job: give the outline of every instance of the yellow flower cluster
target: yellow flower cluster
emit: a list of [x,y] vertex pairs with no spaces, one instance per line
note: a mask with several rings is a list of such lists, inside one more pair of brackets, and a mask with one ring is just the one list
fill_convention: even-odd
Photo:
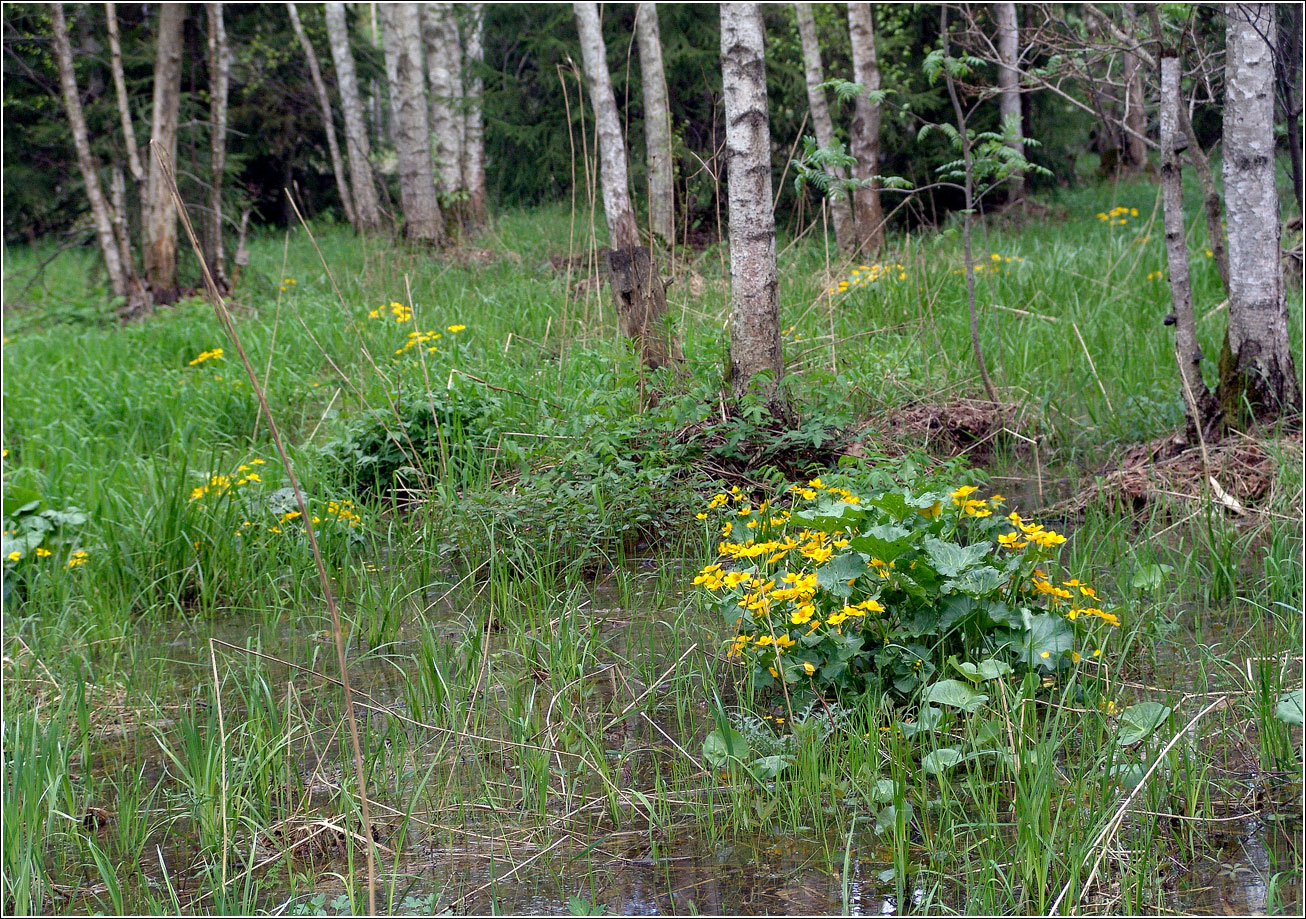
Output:
[[[954,506],[960,507],[966,515],[981,518],[992,515],[992,509],[1002,504],[1006,500],[1001,494],[995,494],[986,500],[980,499],[972,499],[968,497],[978,489],[973,486],[962,486],[948,495],[952,498]],[[937,516],[937,513],[926,514],[922,511],[925,516]]]
[[67,568],[72,569],[81,566],[86,562],[89,556],[88,552],[82,550],[78,550],[72,554],[67,563]]
[[292,278],[283,278],[279,289],[284,292],[288,290],[291,287],[297,285],[296,279]]
[[1125,225],[1130,217],[1137,218],[1139,214],[1138,208],[1132,207],[1118,206],[1113,208],[1108,212],[1098,212],[1095,217],[1100,221],[1112,225]]
[[[411,308],[399,302],[391,302],[388,307],[388,310],[396,323],[405,323],[411,321],[413,316]],[[383,318],[387,308],[382,306],[371,310],[368,314],[368,319],[374,319]]]
[[[988,261],[976,261],[973,266],[975,273],[1000,273],[1005,265],[1013,263],[1023,263],[1025,259],[1019,256],[1004,256],[999,253],[992,253]],[[955,270],[953,274],[964,274],[964,268]]]
[[[338,521],[345,521],[350,528],[354,528],[363,521],[361,517],[354,509],[353,502],[348,500],[341,502],[330,499],[325,512],[327,519]],[[312,519],[314,524],[322,523],[323,517],[315,515]]]
[[881,280],[886,279],[902,281],[906,280],[907,276],[904,265],[897,263],[879,263],[871,265],[860,265],[852,271],[848,278],[826,289],[828,294],[842,293],[854,288],[876,283]]
[[[432,330],[425,331],[427,332],[415,331],[409,333],[406,343],[400,348],[395,351],[395,355],[401,355],[414,348],[440,339],[443,335]],[[433,353],[437,351],[437,347],[433,345],[426,349],[428,353]]]
[[211,475],[205,485],[197,487],[191,491],[189,500],[193,502],[202,498],[209,494],[220,495],[227,493],[233,486],[241,486],[261,483],[261,475],[253,470],[253,466],[266,464],[264,460],[255,457],[247,464],[241,464],[237,469],[236,477],[219,474]]
[[1014,511],[1005,518],[1016,528],[1011,533],[1000,535],[997,542],[1005,548],[1015,550],[1023,549],[1031,542],[1042,548],[1052,548],[1066,542],[1066,537],[1053,531],[1045,529],[1042,525],[1034,523],[1026,523],[1020,515]]
[[219,347],[214,349],[201,352],[197,357],[189,362],[187,366],[195,366],[210,360],[222,360],[224,353],[223,348]]
[[1157,270],[1148,274],[1146,278],[1148,281],[1161,280],[1164,276],[1164,270]]

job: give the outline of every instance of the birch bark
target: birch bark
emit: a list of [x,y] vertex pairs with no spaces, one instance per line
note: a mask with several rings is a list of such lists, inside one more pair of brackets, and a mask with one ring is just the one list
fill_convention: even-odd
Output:
[[433,152],[439,190],[447,195],[453,195],[462,189],[463,136],[465,127],[462,109],[462,49],[452,3],[423,3],[421,13],[429,86],[429,104],[430,126],[434,144]]
[[302,25],[297,10],[297,4],[288,2],[286,6],[297,39],[305,55],[311,78],[319,101],[333,172],[346,217],[351,226],[360,229],[336,134],[329,94],[313,47]]
[[379,6],[387,68],[390,75],[391,131],[395,145],[406,236],[411,240],[439,245],[445,242],[444,224],[437,198],[431,156],[419,7],[414,4],[386,3]]
[[[142,219],[144,234],[143,260],[145,280],[157,298],[169,303],[174,298],[177,287],[177,217],[176,208],[157,157],[150,155]],[[158,32],[153,95],[151,140],[158,145],[175,171],[177,144],[177,124],[180,96],[182,33],[186,12],[186,4],[164,3],[158,8]]]
[[211,274],[220,290],[228,287],[223,239],[222,193],[225,164],[230,62],[230,51],[226,37],[222,3],[207,3],[205,7],[208,24],[208,47],[210,80],[210,173],[209,206],[205,216],[205,253]]
[[346,147],[350,170],[350,187],[359,228],[369,232],[379,230],[382,224],[380,207],[370,161],[370,147],[357,78],[350,46],[345,7],[344,3],[325,3],[327,28],[340,96],[345,125]]
[[649,208],[652,233],[668,244],[674,241],[674,200],[672,135],[666,79],[662,56],[657,3],[641,2],[636,11],[636,34],[638,38],[644,106],[647,163],[649,176]]
[[97,238],[105,263],[111,289],[115,297],[126,297],[129,291],[126,272],[114,231],[114,221],[109,202],[105,197],[99,179],[98,167],[90,148],[89,135],[76,83],[71,50],[62,3],[52,5],[54,49],[65,109],[68,115],[79,167],[90,203]]
[[[809,3],[794,3],[803,54],[806,87],[811,119],[818,145],[823,148],[830,148],[835,142],[835,133],[824,90],[820,86],[825,82],[819,42],[814,16]],[[845,256],[851,255],[856,245],[856,230],[851,205],[846,194],[828,201],[838,250]],[[846,179],[846,170],[840,166],[831,168],[832,175],[839,180]]]
[[[1018,153],[1024,155],[1024,143],[1021,113],[1020,81],[1018,72],[1019,50],[1019,36],[1017,14],[1014,2],[994,3],[997,46],[1000,62],[998,69],[999,97],[999,109],[1006,145]],[[1010,203],[1020,205],[1024,204],[1025,190],[1025,179],[1023,171],[1016,171],[1010,177]]]
[[881,104],[870,99],[866,93],[880,91],[881,81],[876,54],[873,15],[870,3],[848,3],[848,14],[855,82],[861,85],[864,91],[856,100],[851,135],[851,152],[858,162],[852,167],[855,178],[871,181],[868,186],[853,191],[853,210],[859,249],[866,256],[874,256],[882,246],[884,238],[883,216],[878,178],[882,113]]
[[464,131],[463,186],[468,192],[468,222],[473,227],[480,227],[486,222],[486,184],[482,103],[483,86],[480,70],[483,58],[484,4],[472,3],[464,7],[468,12],[466,35],[464,71],[465,126]]
[[724,3],[720,4],[723,87],[726,132],[731,293],[729,383],[735,400],[741,399],[757,384],[772,416],[783,423],[793,420],[783,386],[784,367],[779,325],[778,278],[771,175],[769,119],[764,52],[764,27],[759,3]]
[[1249,420],[1268,421],[1287,413],[1300,413],[1302,397],[1289,343],[1280,250],[1281,231],[1275,173],[1273,37],[1275,33],[1275,10],[1273,4],[1227,4],[1226,87],[1223,127],[1223,170],[1229,251],[1229,317],[1227,334],[1220,360],[1219,400],[1226,421],[1240,426]]
[[138,185],[144,181],[145,174],[141,164],[134,131],[124,76],[121,48],[115,3],[106,3],[107,29],[111,55],[111,67],[124,139],[129,170],[134,183]]
[[1169,50],[1163,51],[1160,62],[1161,90],[1160,136],[1162,155],[1161,177],[1165,238],[1175,330],[1175,350],[1181,376],[1182,393],[1193,435],[1205,436],[1214,407],[1201,372],[1202,353],[1198,344],[1192,299],[1183,201],[1179,114],[1181,104],[1180,79],[1180,60]]
[[623,335],[634,342],[643,363],[650,368],[660,367],[680,358],[667,325],[665,289],[648,248],[641,246],[629,190],[625,145],[609,75],[597,4],[576,2],[574,7],[599,142],[600,180],[610,247],[608,258],[609,280]]

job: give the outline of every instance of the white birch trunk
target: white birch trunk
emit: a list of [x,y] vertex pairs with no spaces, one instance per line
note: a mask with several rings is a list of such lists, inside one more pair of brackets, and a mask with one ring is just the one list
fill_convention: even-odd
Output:
[[647,166],[649,177],[649,208],[652,233],[666,243],[674,242],[674,167],[670,113],[661,45],[657,4],[652,2],[640,2],[636,14],[636,33],[638,41],[643,95]]
[[[172,169],[176,171],[177,124],[180,95],[182,32],[186,11],[186,4],[164,3],[158,7],[158,32],[153,95],[151,141],[158,144]],[[177,212],[161,167],[156,156],[150,155],[142,218],[145,240],[143,256],[145,278],[152,291],[167,301],[171,300],[177,287]]]
[[462,171],[464,120],[462,109],[462,49],[452,3],[423,3],[421,13],[429,86],[429,112],[438,187],[445,195],[452,195],[462,189]]
[[317,94],[334,175],[346,218],[351,225],[358,229],[358,222],[336,134],[329,94],[319,66],[315,51],[301,23],[295,3],[287,2],[286,6],[295,34],[305,55],[311,78]]
[[865,93],[877,91],[882,87],[876,53],[872,8],[869,3],[848,3],[848,14],[854,74],[854,81],[861,85],[864,91],[856,100],[851,135],[851,153],[857,161],[853,168],[854,178],[870,180],[871,185],[854,191],[853,208],[859,251],[872,257],[883,246],[884,232],[880,189],[878,184],[882,110],[881,103],[871,101]]
[[405,234],[411,240],[440,245],[445,241],[444,224],[437,197],[431,157],[420,17],[420,9],[416,4],[387,3],[379,5],[387,69],[393,76],[390,88],[392,134],[395,142],[402,205],[405,221]]
[[[820,88],[825,81],[815,20],[809,3],[794,3],[803,53],[807,94],[812,123],[819,146],[828,149],[835,141],[835,133],[824,90]],[[838,249],[843,255],[851,255],[856,245],[856,229],[848,195],[841,194],[828,202]],[[830,172],[839,180],[847,179],[844,167],[833,167]]]
[[766,374],[762,395],[776,419],[789,421],[790,413],[782,384],[784,369],[779,326],[778,277],[771,173],[769,119],[764,52],[764,27],[759,3],[724,3],[720,5],[724,108],[727,157],[731,293],[729,381],[735,400],[746,396],[760,374]]
[[579,32],[585,70],[587,75],[599,144],[600,180],[611,249],[632,248],[639,244],[638,230],[629,192],[625,145],[607,66],[605,43],[602,36],[597,3],[573,3]]
[[1245,403],[1256,421],[1269,420],[1284,412],[1300,412],[1301,393],[1289,345],[1280,251],[1281,231],[1275,169],[1273,37],[1275,33],[1275,10],[1272,4],[1227,4],[1226,87],[1223,128],[1223,165],[1230,275],[1230,303],[1227,336],[1220,363],[1220,402],[1227,420],[1236,422],[1246,417]]
[[382,226],[381,212],[370,160],[370,146],[350,44],[344,3],[325,3],[327,28],[340,96],[345,125],[346,148],[350,170],[350,187],[359,229],[373,233]]
[[227,279],[223,236],[222,193],[225,164],[230,56],[223,16],[223,3],[209,3],[205,5],[208,23],[208,44],[210,80],[210,163],[211,169],[209,205],[205,223],[206,235],[205,253],[211,274],[220,289],[227,289]]
[[145,175],[140,159],[133,126],[123,70],[121,48],[115,3],[106,3],[106,17],[111,56],[111,66],[127,158],[128,167],[134,183],[138,185],[144,181]]
[[[1147,163],[1147,150],[1143,139],[1146,129],[1143,86],[1139,56],[1131,50],[1127,50],[1122,54],[1123,68],[1123,81],[1125,85],[1125,142],[1126,164],[1129,169],[1136,171],[1143,169]],[[1129,39],[1136,41],[1138,32],[1136,11],[1134,3],[1123,3],[1122,8]]]
[[[1021,114],[1020,81],[1017,66],[1019,58],[1019,35],[1015,3],[994,3],[994,15],[996,26],[996,43],[1000,61],[998,69],[999,97],[999,109],[1006,146],[1023,155],[1024,151],[1023,128]],[[1012,172],[1010,179],[1010,201],[1014,204],[1022,204],[1025,196],[1025,178],[1023,172]]]
[[480,227],[486,222],[486,184],[482,103],[483,86],[480,71],[483,59],[484,5],[479,2],[466,5],[468,13],[466,33],[464,70],[465,78],[464,100],[465,104],[463,175],[462,185],[468,193],[467,218],[471,227]]
[[597,3],[573,3],[577,22],[599,142],[600,176],[610,247],[608,255],[609,280],[623,335],[634,342],[646,367],[657,368],[680,358],[667,326],[665,289],[648,249],[640,245],[638,229],[629,193],[625,145],[609,75]]
[[104,259],[112,293],[116,297],[126,297],[129,291],[126,272],[114,231],[114,220],[109,202],[105,197],[99,179],[98,168],[90,148],[89,135],[76,83],[71,50],[62,3],[52,5],[54,47],[64,104],[68,115],[79,167],[90,203],[97,238]]
[[1175,330],[1175,351],[1181,375],[1182,394],[1193,433],[1205,436],[1211,408],[1211,399],[1201,372],[1202,355],[1198,342],[1193,308],[1183,201],[1181,152],[1177,149],[1180,136],[1179,109],[1181,105],[1180,76],[1181,62],[1177,56],[1164,52],[1160,62],[1161,80],[1160,136],[1162,155],[1161,178],[1165,239]]

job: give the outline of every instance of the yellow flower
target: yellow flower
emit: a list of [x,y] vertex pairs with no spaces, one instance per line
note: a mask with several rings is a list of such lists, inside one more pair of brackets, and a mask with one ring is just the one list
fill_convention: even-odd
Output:
[[447,327],[447,332],[455,334],[465,330],[466,326],[462,324],[455,324]]
[[7,555],[8,560],[12,562],[16,562],[20,560],[23,554],[19,551],[13,551]]
[[84,564],[89,555],[85,550],[80,550],[72,554],[74,555],[67,561],[67,568],[74,568]]
[[209,360],[218,360],[223,358],[224,351],[221,347],[207,351],[203,351],[194,359],[189,362],[188,366],[194,366]]
[[803,666],[805,671],[809,676],[815,673],[816,668],[812,663],[808,662],[804,662]]
[[38,547],[35,551],[36,556],[41,558],[48,557],[52,555],[51,551],[43,547]]

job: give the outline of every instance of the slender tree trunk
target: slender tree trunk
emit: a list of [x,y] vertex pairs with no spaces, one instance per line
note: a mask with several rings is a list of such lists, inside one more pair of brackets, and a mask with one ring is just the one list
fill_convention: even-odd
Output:
[[[830,148],[835,142],[834,128],[822,85],[825,81],[816,26],[810,3],[794,3],[803,54],[807,94],[811,118],[818,145],[823,148]],[[837,246],[841,254],[848,256],[853,253],[857,240],[856,229],[851,206],[846,194],[841,193],[829,201]],[[846,179],[846,172],[843,167],[833,167],[830,172],[838,180]]]
[[450,198],[462,189],[462,167],[465,124],[462,108],[462,51],[453,3],[422,3],[422,29],[429,82],[430,125],[434,143],[434,155],[438,189]]
[[208,22],[209,71],[211,76],[210,101],[210,151],[211,171],[209,205],[205,223],[205,251],[211,273],[219,288],[225,290],[228,284],[223,239],[222,193],[225,165],[230,57],[223,17],[223,3],[209,3],[205,5]]
[[[975,286],[975,269],[972,246],[972,223],[975,205],[974,198],[974,168],[971,137],[969,133],[967,119],[959,98],[951,72],[945,67],[944,74],[962,146],[965,176],[964,190],[965,200],[965,210],[963,218],[963,246],[967,287],[967,297],[972,349],[985,391],[991,402],[998,403],[996,390],[989,376],[980,341]],[[947,22],[947,6],[941,8],[941,26],[942,46],[945,57],[949,54],[949,34]]]
[[107,28],[111,55],[111,67],[126,150],[128,167],[134,183],[138,185],[144,181],[145,175],[139,156],[132,120],[124,76],[121,48],[115,3],[106,3]]
[[482,100],[483,88],[480,70],[483,58],[484,3],[466,4],[467,11],[464,70],[465,80],[464,96],[465,108],[463,175],[463,186],[468,193],[467,214],[469,224],[476,229],[483,226],[486,220],[486,186]]
[[640,245],[638,228],[629,193],[625,146],[609,75],[597,3],[573,3],[596,123],[599,144],[600,176],[610,249],[608,256],[609,278],[623,334],[634,342],[645,365],[653,369],[665,365],[678,357],[667,323],[665,290],[648,248]]
[[358,230],[359,226],[336,134],[329,94],[319,66],[315,51],[301,23],[297,10],[297,4],[287,2],[286,6],[295,34],[305,55],[311,78],[317,94],[336,184],[348,222]]
[[[1146,128],[1143,86],[1139,57],[1134,51],[1126,49],[1123,54],[1123,81],[1125,85],[1125,124],[1128,129],[1124,132],[1125,164],[1132,172],[1141,170],[1147,166],[1147,150],[1143,138]],[[1128,34],[1131,40],[1137,41],[1138,29],[1134,3],[1123,3],[1122,7]]]
[[346,148],[350,169],[350,190],[352,194],[357,225],[363,231],[374,232],[380,229],[382,222],[378,197],[370,161],[370,146],[349,39],[345,7],[344,3],[325,3],[326,22],[345,124]]
[[859,250],[866,255],[875,255],[883,245],[884,238],[883,215],[879,182],[879,168],[882,104],[869,98],[868,93],[878,92],[881,87],[875,44],[873,13],[870,3],[848,3],[848,11],[854,79],[864,90],[856,100],[851,135],[851,152],[857,161],[853,168],[854,178],[871,181],[869,186],[855,190],[853,196],[853,210]]
[[778,274],[772,194],[769,118],[764,51],[764,27],[760,3],[722,3],[720,7],[724,110],[726,133],[731,294],[729,383],[735,400],[741,400],[757,385],[775,420],[788,424],[794,419],[783,386],[784,366],[779,325]]
[[[999,98],[999,108],[1006,146],[1024,156],[1023,124],[1021,117],[1021,92],[1018,68],[1019,54],[1019,38],[1017,14],[1014,2],[994,3],[997,46],[1000,63],[998,68]],[[1023,206],[1025,197],[1025,177],[1023,171],[1015,171],[1009,179],[1010,195],[1009,202],[1014,205]]]
[[[145,279],[154,294],[166,302],[174,300],[177,286],[177,212],[157,157],[151,155],[149,159],[142,220],[145,240],[143,255]],[[178,113],[179,108],[183,25],[186,14],[186,4],[166,3],[158,7],[158,32],[153,97],[151,140],[159,145],[172,168],[176,168]]]
[[1280,76],[1279,83],[1279,100],[1282,106],[1287,129],[1287,141],[1292,169],[1293,185],[1299,215],[1303,213],[1303,139],[1301,125],[1303,106],[1301,83],[1303,48],[1303,12],[1301,3],[1284,4],[1280,22],[1280,52],[1277,57]]
[[667,243],[674,243],[674,167],[670,113],[661,45],[657,4],[652,2],[640,2],[636,8],[636,33],[638,41],[643,95],[647,161],[649,177],[649,208],[652,234]]
[[1223,165],[1230,254],[1230,302],[1227,334],[1220,360],[1219,401],[1227,421],[1238,426],[1249,421],[1270,421],[1282,414],[1300,413],[1302,396],[1289,344],[1280,250],[1281,230],[1275,172],[1273,37],[1275,33],[1275,7],[1270,4],[1227,4],[1226,93],[1224,110]]
[[445,242],[444,222],[438,202],[432,165],[419,8],[416,4],[386,3],[380,6],[387,71],[393,74],[390,87],[392,133],[395,143],[406,236],[412,240],[439,245]]
[[66,22],[61,2],[52,5],[55,56],[65,108],[68,115],[79,167],[90,203],[96,234],[104,260],[112,292],[115,297],[127,297],[129,292],[127,272],[122,262],[120,249],[114,233],[114,216],[101,188],[98,167],[90,148],[89,135],[76,82]]
[[1183,205],[1181,143],[1182,134],[1179,125],[1179,110],[1182,104],[1180,85],[1180,61],[1173,51],[1165,49],[1160,57],[1161,99],[1160,135],[1162,155],[1161,177],[1166,249],[1170,281],[1176,356],[1181,376],[1182,393],[1190,424],[1190,440],[1205,436],[1216,409],[1201,372],[1202,353],[1198,343],[1193,306]]

